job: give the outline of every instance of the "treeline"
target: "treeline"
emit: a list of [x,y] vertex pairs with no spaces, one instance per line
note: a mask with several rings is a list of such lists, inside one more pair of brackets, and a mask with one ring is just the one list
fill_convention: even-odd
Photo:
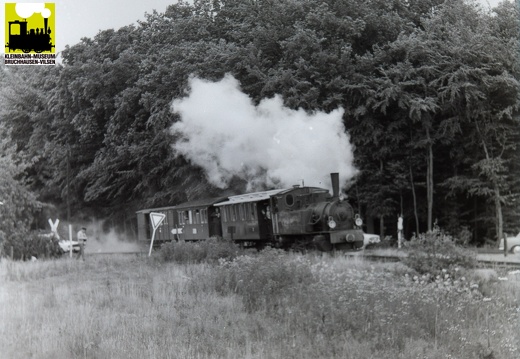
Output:
[[[355,148],[355,161],[360,174],[352,182],[348,196],[368,221],[368,230],[389,234],[394,231],[398,213],[404,214],[407,236],[433,228],[434,222],[454,234],[468,228],[478,242],[520,230],[520,167],[519,64],[520,15],[514,4],[505,2],[489,13],[470,1],[414,0],[195,0],[193,4],[181,2],[170,6],[165,12],[148,14],[145,21],[119,29],[103,31],[92,39],[86,38],[62,52],[63,64],[55,67],[3,67],[1,74],[1,126],[3,158],[0,166],[10,167],[10,186],[22,186],[27,192],[18,199],[6,201],[6,206],[16,206],[17,201],[37,210],[45,203],[55,203],[63,218],[68,205],[73,217],[88,216],[108,217],[116,224],[131,224],[136,209],[174,204],[188,199],[221,194],[206,181],[204,173],[170,149],[177,139],[168,129],[179,118],[170,111],[171,99],[184,97],[190,75],[216,81],[229,73],[239,80],[243,91],[257,102],[280,93],[287,107],[312,111],[330,111],[339,107],[345,108],[344,122]],[[4,236],[12,230],[1,217]],[[0,195],[7,197],[8,187],[2,185]]]

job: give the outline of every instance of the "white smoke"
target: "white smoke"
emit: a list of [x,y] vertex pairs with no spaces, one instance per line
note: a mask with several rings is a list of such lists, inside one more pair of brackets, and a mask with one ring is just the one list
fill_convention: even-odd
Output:
[[[105,229],[104,221],[92,220],[90,222],[83,225],[86,227],[88,240],[85,249],[85,253],[114,253],[137,252],[143,251],[146,249],[140,244],[134,241],[129,240],[126,235],[118,232],[113,228]],[[75,239],[76,241],[76,235],[74,232]]]
[[45,7],[45,3],[16,3],[15,10],[18,16],[22,18],[29,18],[35,13],[40,13],[42,17],[47,18],[51,16],[51,10]]
[[343,109],[337,109],[328,114],[323,112],[308,113],[301,109],[296,111],[283,106],[283,102],[280,96],[262,100],[256,107],[249,96],[241,92],[238,81],[228,74],[220,81],[215,83],[195,78],[190,79],[190,92],[188,97],[173,100],[172,110],[181,116],[181,120],[173,125],[171,131],[183,138],[175,143],[174,150],[205,170],[209,181],[220,188],[225,188],[233,177],[237,176],[247,181],[249,190],[257,190],[275,187],[287,188],[304,180],[305,185],[325,187],[330,188],[330,172],[340,172],[340,184],[352,177],[357,172],[353,166],[353,157],[352,148],[342,122]]

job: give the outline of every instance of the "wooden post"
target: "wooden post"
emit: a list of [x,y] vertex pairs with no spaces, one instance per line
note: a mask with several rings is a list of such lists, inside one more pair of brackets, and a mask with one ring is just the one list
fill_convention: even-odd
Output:
[[504,240],[504,257],[507,257],[507,234],[505,233],[503,234]]

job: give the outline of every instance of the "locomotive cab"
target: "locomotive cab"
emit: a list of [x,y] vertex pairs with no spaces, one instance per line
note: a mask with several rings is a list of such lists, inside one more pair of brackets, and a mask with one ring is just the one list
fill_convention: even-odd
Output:
[[274,229],[277,234],[284,235],[306,234],[311,231],[313,226],[308,226],[314,221],[313,216],[313,212],[308,209],[318,203],[325,203],[329,193],[326,189],[311,187],[295,187],[271,197],[271,206],[273,210]]

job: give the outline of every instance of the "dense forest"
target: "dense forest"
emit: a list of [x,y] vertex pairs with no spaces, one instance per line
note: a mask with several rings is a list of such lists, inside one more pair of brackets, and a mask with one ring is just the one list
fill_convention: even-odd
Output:
[[[490,12],[468,0],[197,0],[173,4],[163,13],[147,14],[146,20],[117,30],[107,30],[64,49],[60,66],[2,66],[0,73],[0,202],[0,235],[3,239],[46,224],[37,218],[48,215],[78,221],[93,217],[107,219],[122,228],[131,229],[138,209],[171,205],[188,200],[246,190],[247,178],[231,178],[225,189],[215,185],[203,169],[173,145],[186,139],[170,129],[181,117],[172,110],[172,100],[185,97],[193,77],[215,82],[231,75],[255,105],[277,94],[286,108],[311,113],[341,110],[342,120],[352,146],[356,175],[343,184],[350,200],[366,220],[367,231],[394,236],[398,214],[403,214],[406,238],[432,229],[435,224],[455,236],[465,232],[476,244],[520,231],[520,82],[520,14],[515,4],[506,1]],[[240,135],[231,128],[228,135]]]

